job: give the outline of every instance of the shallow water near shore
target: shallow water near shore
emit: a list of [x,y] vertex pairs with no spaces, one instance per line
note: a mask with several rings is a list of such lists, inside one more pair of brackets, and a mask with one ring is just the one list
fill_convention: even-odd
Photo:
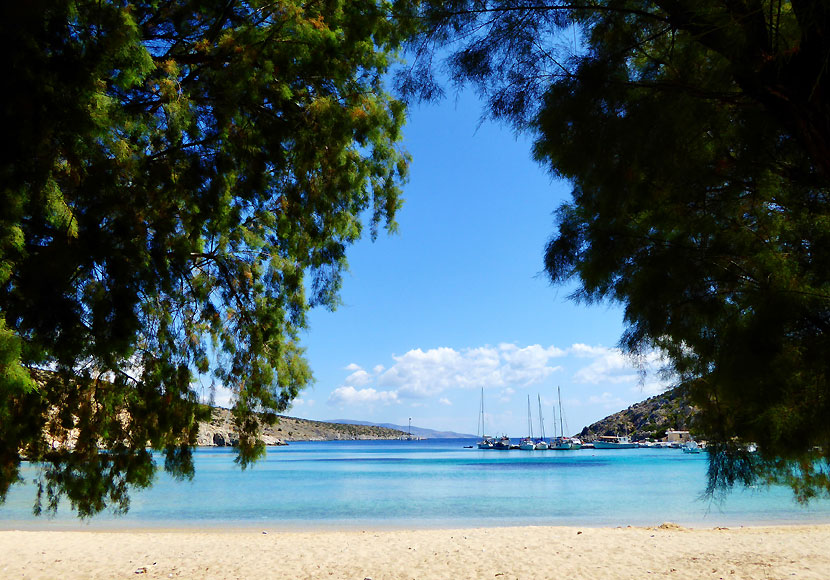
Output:
[[[735,489],[722,503],[700,498],[706,483],[707,454],[685,454],[676,449],[548,451],[488,451],[463,448],[474,440],[426,440],[416,441],[297,442],[285,447],[269,448],[267,457],[244,472],[234,463],[234,452],[226,448],[204,448],[195,453],[196,475],[192,481],[178,482],[161,473],[151,489],[133,492],[129,514],[117,517],[105,512],[87,522],[78,522],[66,503],[55,518],[32,516],[35,488],[29,483],[13,487],[0,510],[0,529],[240,528],[263,527],[282,529],[471,527],[527,525],[595,526],[655,525],[668,520],[685,526],[719,526],[830,523],[830,500],[815,501],[804,507],[795,502],[788,488]],[[24,468],[23,477],[30,482],[37,472],[31,466]]]

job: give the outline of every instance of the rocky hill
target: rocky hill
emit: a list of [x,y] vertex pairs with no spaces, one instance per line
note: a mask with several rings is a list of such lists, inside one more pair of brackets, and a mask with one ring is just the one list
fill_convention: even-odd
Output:
[[[284,416],[280,416],[277,424],[273,426],[263,426],[261,438],[266,445],[279,445],[294,441],[358,440],[399,439],[407,434],[398,430],[381,427],[320,422]],[[230,411],[223,408],[214,408],[211,421],[201,423],[197,444],[201,446],[225,446],[237,444],[238,440]]]
[[599,436],[606,435],[629,435],[635,440],[648,438],[653,439],[660,439],[665,437],[666,431],[670,429],[681,430],[689,430],[696,410],[688,401],[681,388],[675,388],[641,402],[635,404],[624,410],[609,416],[584,428],[578,436],[584,440],[590,441]]

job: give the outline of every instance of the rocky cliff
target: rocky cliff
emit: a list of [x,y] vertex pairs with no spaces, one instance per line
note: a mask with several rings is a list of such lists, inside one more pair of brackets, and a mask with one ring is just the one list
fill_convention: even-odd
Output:
[[[281,445],[293,441],[359,440],[398,439],[406,434],[401,431],[382,427],[320,422],[284,416],[280,416],[277,424],[273,426],[264,425],[260,436],[265,445]],[[211,420],[200,424],[199,434],[197,444],[201,446],[227,446],[237,444],[238,438],[230,411],[222,408],[214,408]]]
[[583,440],[590,441],[599,436],[606,435],[629,435],[635,440],[648,438],[653,439],[663,439],[667,430],[690,430],[696,409],[689,402],[681,388],[675,388],[624,409],[584,428],[579,435]]

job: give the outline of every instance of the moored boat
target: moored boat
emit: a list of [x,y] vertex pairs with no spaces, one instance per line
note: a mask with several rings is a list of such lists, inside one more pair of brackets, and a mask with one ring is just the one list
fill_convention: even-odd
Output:
[[530,395],[528,395],[527,400],[527,411],[528,431],[529,435],[521,439],[519,445],[519,449],[524,450],[535,450],[535,443],[533,437],[532,422],[532,418],[530,404]]
[[[551,440],[548,448],[552,450],[574,450],[582,448],[582,443],[578,438],[566,436],[565,433],[566,428],[564,422],[564,415],[561,402],[561,390],[557,386],[557,394],[559,406],[559,418],[560,436],[554,436]],[[554,405],[554,433],[556,430],[556,408]]]
[[694,454],[700,453],[702,449],[698,443],[694,440],[690,440],[685,443],[681,448],[683,453],[687,453]]
[[628,436],[599,436],[594,442],[594,449],[627,449],[636,448],[637,444],[631,441]]
[[545,432],[544,421],[542,413],[541,399],[539,394],[537,392],[537,398],[539,415],[540,433],[540,438],[535,444],[535,450],[548,450],[549,446],[545,439]]

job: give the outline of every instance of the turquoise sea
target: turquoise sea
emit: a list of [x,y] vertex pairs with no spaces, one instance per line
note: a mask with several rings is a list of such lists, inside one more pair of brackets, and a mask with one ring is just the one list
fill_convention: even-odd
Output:
[[[428,440],[418,441],[304,442],[269,449],[267,458],[243,472],[234,463],[232,449],[200,449],[196,454],[196,476],[192,481],[178,482],[160,473],[153,488],[135,493],[127,516],[102,515],[80,524],[66,506],[54,519],[31,516],[34,488],[31,484],[13,487],[5,504],[0,505],[0,529],[180,528],[195,527],[258,527],[278,529],[437,527],[528,525],[605,526],[656,525],[666,521],[697,527],[806,523],[830,523],[830,501],[823,500],[802,508],[785,488],[739,489],[720,503],[700,498],[705,486],[706,454],[688,455],[676,449],[591,450],[569,451],[488,451],[463,448],[474,440]],[[23,473],[30,480],[35,474],[33,466]]]

